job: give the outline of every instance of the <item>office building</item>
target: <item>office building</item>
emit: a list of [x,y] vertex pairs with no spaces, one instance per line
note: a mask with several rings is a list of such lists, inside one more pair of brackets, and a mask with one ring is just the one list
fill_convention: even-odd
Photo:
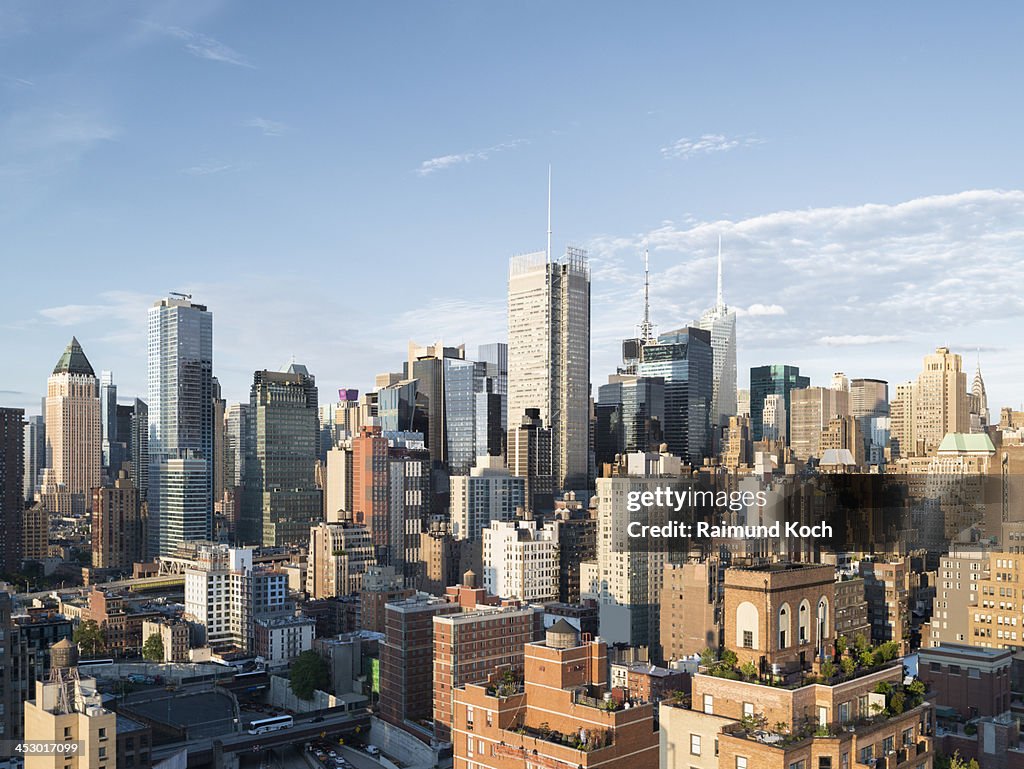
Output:
[[760,436],[761,440],[773,442],[777,441],[786,444],[789,439],[789,418],[786,408],[784,396],[777,393],[766,394],[763,405]]
[[38,415],[27,416],[24,428],[24,478],[23,485],[25,502],[33,500],[40,481],[42,469],[46,467],[46,454],[45,423],[44,416]]
[[513,257],[510,262],[508,293],[508,412],[510,421],[520,419],[527,409],[536,409],[543,425],[552,429],[552,463],[555,486],[560,489],[587,489],[589,469],[590,330],[591,322],[589,263],[584,251],[570,247],[562,258],[553,261],[549,245],[548,251]]
[[[242,541],[267,546],[284,546],[307,542],[310,528],[322,520],[322,500],[315,476],[319,446],[318,393],[314,378],[303,365],[292,363],[279,372],[265,370],[255,372],[250,395],[250,437],[247,442],[240,535]],[[232,462],[232,475],[238,472]]]
[[689,473],[682,474],[679,459],[671,454],[637,453],[622,456],[612,476],[597,478],[597,556],[595,560],[581,564],[580,598],[596,600],[599,606],[601,635],[611,643],[648,648],[652,659],[660,659],[660,595],[667,553],[661,548],[631,546],[626,533],[628,525],[635,521],[645,526],[668,522],[668,510],[662,506],[643,506],[633,513],[627,509],[627,494],[665,488],[681,492],[692,484]]
[[149,417],[148,548],[150,556],[170,554],[178,544],[192,540],[208,540],[212,538],[214,422],[214,390],[212,370],[213,316],[205,306],[193,303],[189,296],[173,295],[156,302],[148,311],[148,413]]
[[0,408],[0,573],[16,573],[21,569],[22,547],[22,513],[25,507],[24,492],[24,449],[25,426],[23,409]]
[[789,441],[794,457],[803,460],[813,457],[821,459],[822,454],[821,437],[833,417],[849,416],[849,394],[846,390],[820,387],[809,387],[793,390],[790,395],[791,400],[788,410],[790,417]]
[[782,395],[785,414],[791,414],[791,392],[795,389],[804,389],[810,387],[810,377],[800,375],[798,366],[779,364],[751,367],[750,374],[750,413],[754,442],[766,439],[763,433],[763,415],[765,399],[771,393]]
[[628,375],[613,375],[608,384],[600,386],[595,407],[595,457],[599,469],[604,464],[614,462],[615,455],[640,451],[657,450],[664,438],[663,431],[665,416],[665,381],[656,377],[640,377]]
[[[850,381],[850,414],[858,420],[860,432],[864,442],[866,459],[870,462],[871,457],[872,419],[888,418],[890,414],[888,384],[885,380],[864,378],[855,378]],[[879,452],[884,451],[885,446],[879,446]]]
[[322,523],[312,527],[309,532],[309,543],[306,591],[313,600],[356,594],[362,587],[362,579],[368,568],[376,565],[375,552],[370,534],[365,526],[342,522],[338,523]]
[[713,396],[713,356],[710,331],[687,327],[660,335],[656,341],[644,345],[637,369],[638,377],[660,377],[664,382],[664,414],[663,433],[669,452],[696,466],[702,465],[704,458],[711,455],[711,411]]
[[914,382],[898,385],[891,411],[892,423],[892,441],[900,456],[909,457],[930,455],[935,451],[947,433],[967,433],[970,429],[971,394],[967,388],[966,373],[962,371],[962,357],[945,347],[938,347],[934,353],[925,356],[922,371]]
[[468,476],[456,476],[451,478],[451,527],[453,538],[465,540],[480,540],[484,529],[493,521],[510,521],[514,519],[517,508],[524,508],[526,479],[518,476],[506,469],[500,457],[479,457]]
[[534,520],[505,521],[495,520],[483,529],[483,587],[490,594],[505,599],[515,599],[536,603],[557,600],[559,595],[559,535],[560,521],[551,521],[541,524]]
[[94,489],[92,493],[92,567],[99,569],[120,570],[130,572],[134,563],[143,561],[145,540],[138,493],[126,470],[120,470],[114,484]]
[[539,409],[527,409],[525,413],[518,416],[519,424],[508,431],[507,448],[507,464],[509,472],[524,481],[522,505],[525,511],[533,514],[549,512],[553,509],[555,480],[552,462],[552,436],[550,428],[543,426]]
[[63,484],[71,496],[75,513],[85,512],[91,499],[91,490],[100,485],[101,437],[99,387],[97,378],[77,339],[73,337],[54,368],[47,382],[46,411],[46,440],[47,466],[53,470],[56,483]]
[[139,495],[140,503],[144,503],[148,500],[149,477],[149,420],[147,403],[136,397],[131,407],[131,413],[129,421],[129,448],[131,460],[131,477],[137,488]]
[[718,260],[718,273],[716,303],[714,307],[704,312],[699,321],[694,324],[710,332],[713,355],[713,392],[710,418],[711,424],[720,427],[725,426],[729,417],[737,415],[737,368],[736,313],[725,304],[723,290],[721,241],[719,241]]

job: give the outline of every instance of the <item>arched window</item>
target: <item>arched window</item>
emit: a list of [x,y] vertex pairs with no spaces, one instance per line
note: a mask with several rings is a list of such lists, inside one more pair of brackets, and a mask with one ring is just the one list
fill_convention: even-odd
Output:
[[760,649],[759,634],[759,613],[757,607],[746,601],[739,604],[736,610],[736,644],[737,648]]
[[805,599],[801,603],[799,607],[798,628],[798,632],[799,636],[798,641],[800,645],[810,643],[811,639],[810,632],[811,614],[809,602]]
[[780,608],[778,614],[778,649],[786,649],[792,641],[791,628],[791,609],[788,603],[783,603]]
[[825,596],[821,596],[818,603],[817,619],[818,635],[818,642],[821,643],[830,636],[829,617],[829,604],[828,600]]

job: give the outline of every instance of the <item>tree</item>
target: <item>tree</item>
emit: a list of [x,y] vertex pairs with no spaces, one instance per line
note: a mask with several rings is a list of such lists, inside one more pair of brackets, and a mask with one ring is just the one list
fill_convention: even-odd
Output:
[[330,681],[329,670],[326,662],[315,651],[307,651],[300,654],[291,665],[290,674],[290,685],[293,692],[296,696],[304,700],[312,700],[315,689],[326,690]]
[[844,675],[849,676],[853,674],[856,668],[856,661],[850,656],[844,656],[840,661],[840,667]]
[[165,651],[163,641],[161,635],[157,633],[152,633],[146,640],[142,648],[142,656],[147,660],[155,662],[163,662]]
[[74,631],[73,640],[79,647],[85,656],[96,656],[102,653],[105,648],[105,640],[103,632],[95,620],[89,619],[81,621]]
[[755,679],[758,673],[756,665],[751,661],[747,661],[740,667],[740,671],[744,679],[750,681]]

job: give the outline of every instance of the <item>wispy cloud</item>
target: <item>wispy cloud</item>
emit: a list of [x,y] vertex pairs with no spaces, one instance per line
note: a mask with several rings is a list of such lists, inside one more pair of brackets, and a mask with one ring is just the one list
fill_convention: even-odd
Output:
[[255,128],[261,131],[264,136],[268,136],[275,137],[283,135],[289,129],[285,123],[271,120],[260,117],[255,117],[244,121],[243,125],[247,127]]
[[33,87],[36,85],[33,81],[23,78],[0,74],[0,81],[3,81],[11,85],[23,87]]
[[662,155],[667,158],[687,160],[696,156],[724,152],[743,147],[748,147],[762,144],[764,140],[753,136],[739,137],[730,137],[720,134],[704,134],[695,138],[682,137],[669,145],[661,148]]
[[204,176],[222,173],[237,169],[233,164],[220,161],[209,161],[181,169],[179,173],[192,176]]
[[[922,356],[938,345],[964,342],[953,349],[971,357],[978,342],[992,348],[1017,349],[1014,328],[1024,321],[1024,296],[1006,289],[1005,277],[1018,274],[1024,246],[1024,190],[975,190],[884,204],[870,204],[777,211],[742,219],[701,220],[692,218],[662,224],[647,232],[605,235],[587,242],[594,266],[594,304],[602,306],[602,318],[614,318],[617,328],[593,330],[594,381],[599,382],[616,364],[616,341],[630,331],[642,313],[642,249],[650,246],[652,320],[663,330],[685,325],[714,303],[717,241],[723,239],[725,300],[737,310],[740,371],[772,361],[798,364],[814,377],[822,377],[839,367],[851,374],[901,381],[918,374]],[[983,354],[982,366],[995,393],[999,376],[1008,383],[1024,377],[1024,362],[1017,356]]]
[[819,339],[819,343],[831,347],[860,346],[884,344],[892,344],[908,341],[904,336],[885,334],[874,335],[868,334],[857,334],[855,335],[844,335],[824,336]]
[[255,68],[248,58],[226,44],[206,34],[175,26],[164,25],[151,21],[141,21],[143,25],[182,42],[185,50],[195,57],[212,61],[225,63],[247,68]]
[[514,149],[526,143],[522,138],[501,143],[483,149],[454,154],[445,155],[429,159],[422,162],[416,173],[422,177],[454,166],[485,160],[496,153]]

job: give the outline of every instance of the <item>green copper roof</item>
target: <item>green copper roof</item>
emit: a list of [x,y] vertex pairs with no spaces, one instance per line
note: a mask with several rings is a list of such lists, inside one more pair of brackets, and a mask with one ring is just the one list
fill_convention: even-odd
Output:
[[989,436],[985,433],[947,433],[938,447],[939,452],[977,453],[982,452],[995,453],[995,448]]
[[85,355],[77,339],[74,336],[71,341],[58,361],[53,371],[53,374],[65,373],[76,374],[83,374],[91,376],[95,376],[94,371],[89,361]]

